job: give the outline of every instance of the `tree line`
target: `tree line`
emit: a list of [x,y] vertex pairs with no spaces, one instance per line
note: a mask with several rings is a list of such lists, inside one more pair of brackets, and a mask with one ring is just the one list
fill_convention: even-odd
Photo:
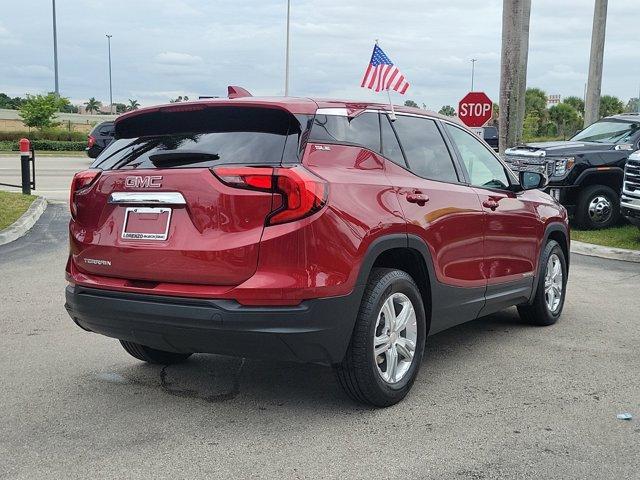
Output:
[[[525,94],[525,113],[523,133],[524,138],[547,137],[560,137],[564,138],[571,137],[584,127],[584,115],[585,107],[584,100],[577,96],[566,96],[561,102],[547,108],[547,93],[537,88],[528,88]],[[632,98],[625,104],[620,98],[610,95],[604,95],[600,97],[599,118],[601,118],[626,112],[638,112],[638,98]]]
[[[539,138],[569,138],[584,127],[584,100],[577,96],[567,96],[559,103],[548,107],[547,93],[538,88],[527,88],[525,98],[525,115],[523,129],[523,136],[525,140],[531,140]],[[640,112],[638,98],[634,97],[628,100],[626,104],[619,98],[611,95],[601,95],[599,118],[626,112]],[[457,113],[454,107],[450,105],[443,105],[438,113],[448,116],[455,116]],[[498,104],[494,104],[494,117],[490,123],[497,126],[497,119],[499,112]],[[407,100],[404,105],[419,108],[417,103],[412,100]]]
[[[55,104],[57,108],[56,112],[71,113],[78,113],[80,110],[80,105],[75,105],[70,102],[68,98],[55,96],[57,95],[52,92],[42,95],[32,95],[28,94],[24,97],[17,96],[11,97],[5,93],[0,92],[0,109],[4,109],[21,110],[25,105],[44,104]],[[123,113],[127,111],[136,110],[140,107],[139,101],[130,98],[127,103],[114,102],[113,106],[116,113]],[[104,103],[92,97],[82,104],[87,112],[92,113],[100,113]]]
[[[0,93],[0,108],[18,110],[25,126],[41,130],[55,127],[59,125],[59,122],[55,121],[55,114],[59,112],[68,113],[78,113],[79,109],[78,105],[72,105],[69,99],[64,97],[59,96],[52,92],[33,95],[28,94],[24,97],[11,97],[4,93]],[[134,99],[129,99],[128,104],[118,103],[113,104],[117,113],[123,113],[127,111],[137,110],[140,106],[139,102]],[[85,111],[91,114],[97,113],[101,113],[102,103],[93,96],[84,103]]]

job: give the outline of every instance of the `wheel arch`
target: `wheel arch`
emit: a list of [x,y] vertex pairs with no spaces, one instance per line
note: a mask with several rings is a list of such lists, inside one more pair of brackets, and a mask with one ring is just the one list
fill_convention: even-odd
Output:
[[[540,246],[540,255],[549,240],[554,240],[559,244],[564,254],[566,264],[567,274],[569,273],[570,259],[570,236],[568,227],[564,223],[556,222],[552,222],[546,226],[544,236]],[[538,285],[538,281],[542,273],[543,264],[539,261],[536,278],[529,302],[530,304],[535,297]]]
[[595,185],[603,185],[611,188],[619,193],[623,182],[624,172],[622,168],[618,167],[596,167],[587,169],[580,173],[574,184],[583,188]]
[[358,285],[366,285],[372,270],[378,267],[395,268],[406,272],[411,275],[420,290],[425,308],[428,334],[431,323],[431,317],[433,309],[432,294],[435,276],[432,258],[428,247],[422,239],[413,235],[401,234],[393,234],[380,237],[372,241],[364,257],[358,276]]
[[566,261],[567,271],[569,270],[570,258],[570,244],[568,228],[563,223],[552,223],[546,227],[543,245],[546,245],[549,239],[556,241],[560,246],[563,251]]

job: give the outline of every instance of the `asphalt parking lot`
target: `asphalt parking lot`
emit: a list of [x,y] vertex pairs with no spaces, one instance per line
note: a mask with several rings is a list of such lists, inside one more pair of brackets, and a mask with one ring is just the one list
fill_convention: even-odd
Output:
[[[342,393],[328,367],[197,355],[184,364],[165,368],[146,365],[128,356],[114,340],[82,331],[69,320],[63,306],[67,208],[61,204],[51,205],[32,231],[18,241],[0,247],[0,406],[0,478],[23,479],[46,478],[451,478],[472,479],[495,478],[637,478],[640,461],[640,345],[638,327],[640,265],[573,255],[567,301],[561,322],[550,328],[534,328],[521,323],[513,309],[430,337],[425,360],[412,392],[402,403],[384,410],[364,408],[351,402]],[[616,413],[633,412],[633,421],[616,420]]]

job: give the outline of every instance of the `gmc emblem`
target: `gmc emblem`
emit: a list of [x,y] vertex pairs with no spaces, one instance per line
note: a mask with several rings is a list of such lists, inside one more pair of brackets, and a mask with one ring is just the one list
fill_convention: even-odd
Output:
[[162,176],[127,176],[125,179],[125,186],[128,188],[160,188],[161,186]]

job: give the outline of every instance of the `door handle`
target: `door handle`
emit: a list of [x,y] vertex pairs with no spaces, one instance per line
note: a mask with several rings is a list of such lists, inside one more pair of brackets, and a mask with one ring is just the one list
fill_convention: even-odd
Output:
[[420,206],[424,206],[426,202],[430,201],[429,200],[429,197],[421,192],[419,191],[415,191],[415,192],[407,194],[406,198],[408,202],[417,204]]
[[490,200],[487,200],[483,201],[482,205],[487,208],[491,209],[494,212],[499,205],[497,201],[488,199]]

